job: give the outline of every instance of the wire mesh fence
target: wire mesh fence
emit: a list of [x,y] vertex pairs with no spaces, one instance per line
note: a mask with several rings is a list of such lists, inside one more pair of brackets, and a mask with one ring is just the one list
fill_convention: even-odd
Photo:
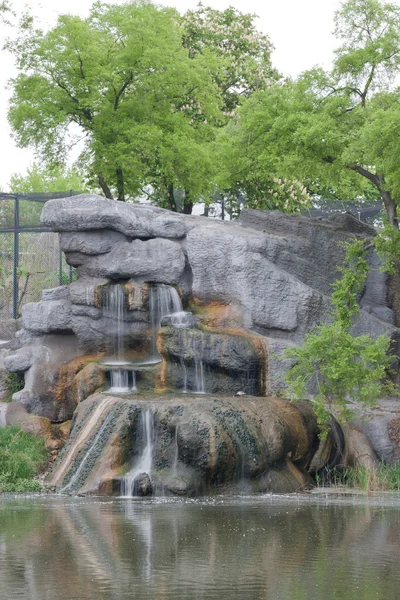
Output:
[[0,321],[19,318],[23,304],[40,300],[43,289],[50,288],[69,283],[75,278],[74,270],[65,261],[64,257],[59,248],[58,234],[53,233],[41,225],[40,218],[44,203],[50,199],[76,195],[71,191],[47,194],[0,194]]

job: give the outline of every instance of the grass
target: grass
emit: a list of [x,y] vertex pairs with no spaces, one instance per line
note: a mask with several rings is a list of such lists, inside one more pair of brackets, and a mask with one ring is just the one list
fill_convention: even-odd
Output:
[[[381,461],[376,469],[369,469],[364,467],[358,466],[346,468],[342,470],[333,470],[329,475],[329,481],[331,486],[336,487],[345,487],[358,489],[367,493],[374,491],[400,491],[400,463],[388,464]],[[317,485],[323,485],[323,483],[317,479]]]
[[35,478],[39,472],[46,458],[47,454],[44,440],[31,434],[25,432],[17,425],[0,428],[0,492],[29,492],[40,491],[42,485]]

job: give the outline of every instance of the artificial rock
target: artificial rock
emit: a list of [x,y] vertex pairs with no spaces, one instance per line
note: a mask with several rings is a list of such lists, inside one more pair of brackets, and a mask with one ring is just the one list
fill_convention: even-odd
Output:
[[[283,388],[283,375],[292,363],[280,358],[286,347],[302,343],[306,333],[329,317],[332,284],[340,274],[337,269],[344,257],[343,243],[358,238],[369,240],[376,232],[347,214],[319,220],[293,215],[244,209],[238,221],[226,222],[175,213],[147,205],[123,203],[91,195],[49,201],[43,206],[42,223],[60,234],[60,241],[68,262],[77,267],[78,280],[68,286],[44,291],[41,302],[25,305],[22,315],[23,330],[18,334],[19,351],[9,350],[5,362],[10,370],[24,373],[26,388],[14,395],[14,399],[23,402],[28,411],[59,421],[70,419],[76,408],[76,418],[84,418],[85,397],[107,383],[111,376],[102,370],[101,364],[111,357],[119,343],[125,354],[121,357],[133,363],[154,363],[153,371],[137,370],[138,392],[154,390],[175,393],[179,391],[232,395],[239,394],[265,396]],[[371,250],[367,256],[372,268],[359,300],[361,312],[353,328],[354,333],[388,334],[399,345],[400,312],[396,307],[400,284],[379,271],[379,259]],[[297,486],[305,471],[290,479],[299,467],[292,454],[288,457],[282,448],[280,452],[255,475],[264,481],[262,489],[272,489],[280,468],[289,487]],[[124,446],[116,434],[110,437],[102,467],[118,474],[112,465],[124,463]],[[184,462],[185,477],[167,484],[178,493],[192,493],[195,474]],[[113,286],[122,290],[122,304],[118,324],[108,303]],[[156,320],[175,311],[194,313],[183,328],[175,319]],[[124,401],[110,421],[123,420],[130,403]],[[188,457],[193,450],[200,461],[202,453],[191,438],[185,446]],[[326,459],[327,449],[314,461],[317,466]],[[98,483],[89,482],[85,489],[98,489]],[[212,403],[224,405],[225,400],[216,396]],[[182,422],[179,435],[184,437],[187,425]],[[262,412],[261,404],[256,403],[253,410]],[[120,342],[114,342],[117,329]],[[207,410],[199,403],[198,411]]]

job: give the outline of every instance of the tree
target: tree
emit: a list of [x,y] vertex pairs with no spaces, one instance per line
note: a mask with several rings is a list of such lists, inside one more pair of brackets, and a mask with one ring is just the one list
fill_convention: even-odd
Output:
[[186,190],[194,202],[210,183],[204,175],[210,163],[206,145],[212,136],[211,124],[220,114],[220,97],[210,73],[216,71],[215,58],[207,52],[191,58],[183,45],[178,13],[172,9],[157,7],[143,0],[118,6],[95,2],[87,19],[66,15],[59,17],[57,25],[47,33],[35,29],[32,22],[26,19],[21,26],[19,38],[7,46],[14,53],[20,73],[12,82],[13,90],[9,119],[19,146],[33,146],[47,164],[56,165],[63,162],[71,145],[81,138],[85,144],[78,163],[88,176],[90,186],[99,185],[107,197],[124,200],[147,191],[160,189],[165,179]]
[[319,325],[310,333],[306,335],[303,346],[290,348],[285,351],[284,358],[294,359],[295,363],[286,373],[287,394],[292,400],[303,399],[309,395],[310,385],[316,389],[311,402],[319,424],[322,438],[328,433],[332,411],[339,420],[345,420],[353,416],[348,403],[358,404],[363,407],[375,405],[378,398],[386,393],[394,393],[394,386],[386,378],[391,365],[392,357],[388,354],[391,344],[390,338],[385,334],[374,339],[369,335],[351,336],[351,325],[360,312],[357,302],[357,295],[363,290],[369,268],[365,256],[366,248],[362,240],[357,240],[351,244],[347,244],[347,253],[341,279],[335,282],[332,297],[332,307],[331,322]]
[[45,167],[39,167],[35,162],[27,171],[26,175],[19,173],[12,174],[10,179],[9,186],[11,193],[22,194],[57,192],[64,192],[68,194],[71,191],[76,191],[84,192],[86,188],[83,178],[77,169],[73,168],[65,168],[58,166],[52,169]]
[[267,88],[271,81],[276,81],[278,77],[277,71],[272,67],[271,60],[272,45],[269,37],[257,31],[254,23],[255,15],[242,13],[231,6],[222,12],[209,7],[205,7],[200,3],[195,11],[187,11],[182,18],[183,32],[183,43],[192,58],[210,52],[222,59],[221,67],[213,73],[213,78],[221,92],[223,100],[223,109],[226,116],[232,116],[235,110],[241,103],[243,99],[251,95],[254,91]]
[[247,100],[238,115],[220,138],[220,154],[225,153],[225,177],[238,180],[252,192],[262,196],[269,185],[272,176],[300,180],[311,192],[315,189],[345,199],[367,195],[382,198],[391,227],[398,229],[397,209],[400,197],[400,92],[393,82],[400,66],[400,7],[375,0],[348,0],[335,15],[335,31],[342,44],[337,50],[333,68],[330,74],[317,67],[303,74],[295,81],[288,79],[255,94]]

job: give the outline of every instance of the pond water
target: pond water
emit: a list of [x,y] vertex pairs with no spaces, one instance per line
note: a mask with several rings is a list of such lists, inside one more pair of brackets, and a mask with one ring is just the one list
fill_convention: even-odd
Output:
[[305,496],[257,496],[253,497],[223,497],[195,500],[161,499],[148,500],[50,497],[0,498],[0,600],[123,600],[127,599],[156,600],[394,600],[400,598],[400,499],[389,496],[378,498]]

